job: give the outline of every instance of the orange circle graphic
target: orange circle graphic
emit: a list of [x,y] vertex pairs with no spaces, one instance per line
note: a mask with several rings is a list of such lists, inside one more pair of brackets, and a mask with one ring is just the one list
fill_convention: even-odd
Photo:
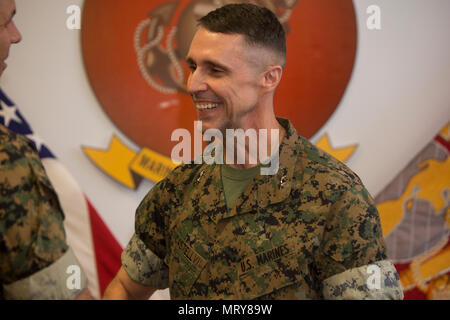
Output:
[[[185,85],[188,72],[184,59],[195,31],[196,19],[220,5],[234,0],[180,0],[173,2],[165,0],[137,0],[131,1],[86,0],[83,7],[82,36],[82,50],[86,71],[91,85],[101,106],[108,116],[123,133],[141,147],[146,147],[170,157],[172,148],[179,142],[170,142],[171,133],[178,128],[185,128],[193,133],[193,123],[196,119],[196,113],[190,97],[185,93]],[[287,63],[283,78],[275,96],[275,112],[277,116],[289,118],[302,136],[309,138],[321,128],[338,106],[352,73],[356,50],[356,20],[352,0],[301,0],[254,0],[246,1],[266,6],[276,13],[287,32]]]

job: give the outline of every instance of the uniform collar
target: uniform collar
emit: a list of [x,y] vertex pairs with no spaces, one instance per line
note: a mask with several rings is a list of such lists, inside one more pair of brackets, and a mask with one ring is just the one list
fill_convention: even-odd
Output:
[[296,148],[299,137],[296,130],[288,119],[280,118],[276,118],[285,129],[286,133],[281,142],[279,150],[279,167],[277,172],[273,175],[258,176],[257,180],[255,183],[258,187],[258,207],[264,207],[284,200],[290,195],[297,156],[297,148]]
[[[289,196],[292,186],[298,151],[298,143],[300,138],[296,130],[288,119],[280,118],[276,118],[284,128],[286,133],[281,142],[279,149],[279,167],[277,172],[273,175],[258,175],[255,179],[235,202],[231,208],[227,209],[222,185],[220,165],[204,165],[204,169],[200,171],[200,175],[204,175],[208,179],[199,177],[198,185],[194,187],[201,193],[206,190],[211,199],[215,199],[212,203],[207,202],[206,204],[201,206],[201,210],[217,223],[222,219],[249,212],[257,212],[259,208],[263,208],[273,204],[281,202]],[[206,185],[212,181],[216,184],[216,188],[206,188]]]

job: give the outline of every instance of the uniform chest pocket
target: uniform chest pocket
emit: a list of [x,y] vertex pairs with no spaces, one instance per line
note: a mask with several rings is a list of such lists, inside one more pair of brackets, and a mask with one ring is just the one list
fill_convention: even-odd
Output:
[[242,269],[246,266],[241,264],[238,281],[236,283],[236,290],[240,299],[253,299],[267,295],[276,291],[294,284],[298,284],[303,281],[306,273],[307,265],[299,263],[298,256],[291,251],[287,254],[278,258],[276,254],[270,251],[245,259],[243,263],[250,267],[246,272],[242,273]]
[[191,247],[185,243],[177,236],[175,236],[174,243],[170,254],[166,262],[169,267],[169,281],[171,289],[171,297],[175,299],[186,298],[189,294],[195,282],[196,282],[207,263],[207,261]]

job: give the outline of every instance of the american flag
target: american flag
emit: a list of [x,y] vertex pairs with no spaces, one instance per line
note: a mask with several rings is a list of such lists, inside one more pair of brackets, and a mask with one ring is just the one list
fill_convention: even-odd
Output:
[[80,187],[72,176],[57,159],[45,143],[32,129],[20,112],[18,108],[0,88],[0,123],[12,131],[24,135],[34,143],[46,171],[58,195],[65,217],[64,224],[68,243],[74,251],[89,281],[89,289],[94,298],[101,298],[106,287],[117,272],[121,265],[120,257],[122,250],[120,245]]

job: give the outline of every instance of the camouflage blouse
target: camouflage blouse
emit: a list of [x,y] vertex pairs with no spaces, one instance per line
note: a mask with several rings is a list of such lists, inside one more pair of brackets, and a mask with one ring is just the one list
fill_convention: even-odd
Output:
[[64,218],[58,198],[47,176],[37,153],[28,139],[12,132],[0,125],[0,299],[6,298],[21,299],[72,298],[80,292],[73,292],[61,293],[66,290],[65,280],[67,276],[63,267],[77,263],[76,258],[66,244],[63,223]]
[[279,169],[275,175],[258,175],[231,207],[227,208],[222,185],[219,164],[180,165],[163,180],[153,187],[141,203],[136,212],[135,233],[122,256],[122,262],[132,280],[161,289],[169,287],[171,299],[403,299],[403,294],[398,275],[392,263],[386,259],[386,250],[382,235],[378,212],[372,198],[356,174],[343,164],[298,135],[289,120],[278,118],[286,131],[279,150]]

